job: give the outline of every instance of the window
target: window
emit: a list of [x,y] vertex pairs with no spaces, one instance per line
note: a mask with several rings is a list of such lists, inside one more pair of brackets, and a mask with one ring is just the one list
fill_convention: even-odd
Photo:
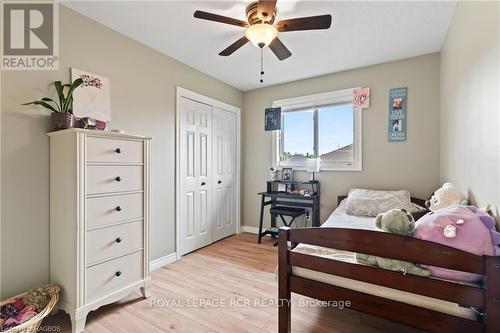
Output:
[[308,109],[306,110],[292,111],[282,114],[282,128],[281,135],[282,149],[280,157],[280,160],[294,160],[292,159],[304,160],[304,158],[312,158],[315,156],[314,141],[314,118],[315,114],[313,109]]
[[283,100],[274,102],[274,106],[282,107],[281,126],[281,131],[276,131],[273,141],[273,158],[276,166],[289,166],[298,169],[306,170],[316,163],[316,157],[320,156],[320,170],[347,170],[358,171],[362,169],[361,152],[361,109],[353,108],[352,101],[352,89],[338,91]]

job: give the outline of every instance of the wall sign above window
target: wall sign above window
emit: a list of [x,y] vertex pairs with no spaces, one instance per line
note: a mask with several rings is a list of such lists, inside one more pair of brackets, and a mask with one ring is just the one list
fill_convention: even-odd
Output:
[[353,91],[353,107],[365,109],[369,107],[370,88],[354,88]]

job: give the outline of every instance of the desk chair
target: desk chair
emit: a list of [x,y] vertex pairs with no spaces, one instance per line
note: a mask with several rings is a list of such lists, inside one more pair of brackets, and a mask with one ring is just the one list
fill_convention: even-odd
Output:
[[[273,216],[279,216],[285,226],[290,227],[293,223],[297,217],[304,215],[306,211],[304,208],[293,207],[281,206],[277,206],[270,209],[270,214]],[[269,234],[275,239],[277,235],[277,230],[271,230],[272,228],[265,231]],[[291,217],[291,221],[287,222],[284,217]],[[259,235],[262,235],[262,226],[260,225]],[[273,246],[277,246],[277,241]]]

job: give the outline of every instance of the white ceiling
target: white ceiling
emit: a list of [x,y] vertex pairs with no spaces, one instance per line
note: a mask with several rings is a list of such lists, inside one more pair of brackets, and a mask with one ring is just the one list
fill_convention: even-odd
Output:
[[200,71],[217,78],[244,91],[285,82],[436,52],[440,50],[456,5],[455,1],[380,2],[366,1],[341,2],[337,1],[278,1],[277,21],[281,19],[330,13],[333,17],[332,29],[326,30],[279,33],[279,37],[292,53],[292,57],[280,62],[269,49],[264,49],[264,63],[265,69],[264,84],[259,83],[260,75],[260,50],[249,43],[228,57],[222,57],[217,54],[244,34],[243,28],[193,18],[193,12],[197,9],[245,20],[245,8],[251,1],[234,0],[229,1],[65,1],[64,5]]

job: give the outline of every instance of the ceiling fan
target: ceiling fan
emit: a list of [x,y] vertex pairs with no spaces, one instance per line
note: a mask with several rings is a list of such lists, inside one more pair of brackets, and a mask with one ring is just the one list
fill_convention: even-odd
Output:
[[279,60],[284,60],[291,56],[291,53],[278,37],[278,33],[303,30],[307,30],[330,29],[332,19],[331,15],[323,15],[280,20],[274,25],[276,14],[276,0],[261,0],[253,2],[247,6],[246,11],[247,22],[240,20],[202,11],[195,11],[194,16],[195,18],[213,21],[237,26],[246,28],[245,35],[218,54],[221,56],[229,56],[248,42],[249,40],[256,46],[262,49],[267,45]]

